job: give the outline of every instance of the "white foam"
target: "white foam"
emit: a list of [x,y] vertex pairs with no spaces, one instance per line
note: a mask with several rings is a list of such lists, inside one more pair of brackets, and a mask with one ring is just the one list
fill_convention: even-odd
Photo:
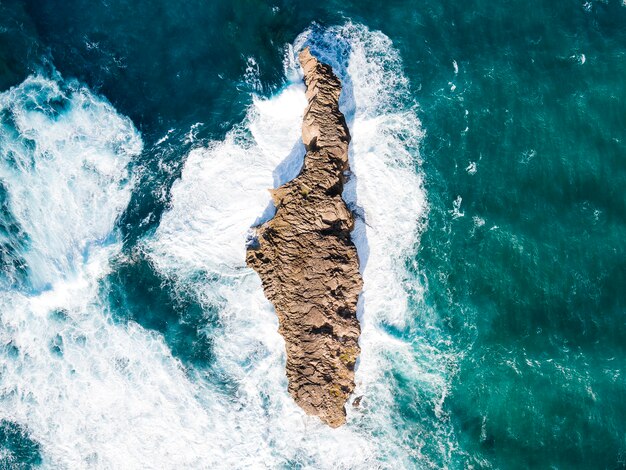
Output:
[[453,202],[453,209],[449,211],[451,214],[453,219],[464,217],[465,213],[461,211],[462,198],[459,194]]
[[246,84],[259,93],[262,89],[262,84],[260,80],[260,73],[259,66],[256,60],[252,57],[248,57],[246,64],[246,68],[244,74],[244,80]]
[[62,87],[57,81],[35,76],[8,91],[0,94],[0,114],[5,117],[0,125],[0,178],[10,196],[10,209],[12,216],[29,238],[28,249],[22,254],[27,264],[32,284],[38,289],[70,274],[87,254],[92,244],[103,242],[110,233],[119,214],[127,205],[131,192],[127,167],[131,157],[141,152],[141,141],[130,120],[119,116],[107,102],[97,98],[84,88],[74,84]]
[[[172,189],[172,209],[164,214],[157,235],[158,241],[152,245],[154,261],[163,272],[185,279],[197,272],[207,272],[237,276],[238,271],[245,267],[245,243],[248,230],[264,212],[270,202],[268,189],[274,187],[274,179],[286,181],[298,173],[304,151],[300,138],[300,123],[306,102],[303,84],[292,84],[272,100],[255,99],[246,122],[229,133],[224,142],[215,142],[208,147],[194,150],[188,156],[182,176]],[[273,175],[282,160],[286,159],[293,150],[294,167],[278,168],[279,174]]]
[[475,162],[469,162],[468,166],[465,169],[468,174],[473,175],[477,173],[477,163]]
[[[106,315],[106,305],[98,300],[99,279],[107,272],[109,256],[120,247],[112,246],[93,252],[90,260],[73,280],[57,283],[53,289],[33,297],[13,292],[0,297],[1,323],[0,342],[18,349],[17,357],[2,357],[0,368],[2,372],[0,410],[2,418],[25,424],[36,440],[42,444],[46,468],[147,468],[177,457],[182,465],[202,465],[202,453],[194,448],[205,445],[199,438],[206,429],[207,418],[205,409],[199,406],[193,394],[194,389],[160,337],[132,324],[125,328],[111,324]],[[62,356],[53,350],[54,345],[62,348]],[[55,311],[64,317],[55,320]]]

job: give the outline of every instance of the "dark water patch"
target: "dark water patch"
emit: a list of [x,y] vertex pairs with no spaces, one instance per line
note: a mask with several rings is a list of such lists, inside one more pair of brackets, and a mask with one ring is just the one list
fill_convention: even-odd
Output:
[[474,449],[468,456],[475,464],[486,458],[493,466],[511,468],[534,468],[557,463],[568,468],[619,468],[621,441],[621,425],[615,414],[622,415],[625,410],[619,396],[623,394],[623,383],[608,382],[607,373],[596,373],[593,367],[607,368],[611,362],[602,361],[592,366],[568,356],[541,358],[529,356],[514,357],[509,353],[516,345],[505,348],[492,347],[475,351],[482,356],[464,364],[458,379],[464,384],[463,393],[457,387],[454,399],[450,400],[451,414],[461,433],[463,449]]
[[119,110],[150,131],[176,124],[207,122],[214,128],[226,121],[233,123],[242,119],[247,101],[243,102],[239,88],[250,56],[255,58],[260,73],[259,82],[270,85],[282,81],[281,65],[283,44],[292,40],[292,35],[284,35],[287,17],[274,10],[269,3],[248,1],[228,2],[207,2],[195,0],[181,4],[168,1],[139,1],[115,0],[104,2],[87,2],[83,0],[72,0],[62,3],[44,0],[24,3],[43,41],[50,49],[54,62],[63,74],[78,78],[109,97]]
[[131,257],[122,257],[114,262],[114,270],[102,284],[107,293],[115,320],[122,322],[134,321],[145,328],[160,332],[174,355],[189,363],[202,367],[210,363],[212,356],[212,347],[209,330],[216,321],[216,312],[209,307],[202,306],[188,294],[177,289],[175,282],[160,276],[145,255],[136,251]]
[[125,249],[130,250],[140,238],[152,232],[158,226],[162,215],[169,205],[171,196],[170,190],[173,184],[181,175],[185,160],[183,156],[187,154],[191,148],[191,143],[185,141],[180,132],[167,133],[167,141],[153,146],[143,151],[141,155],[133,161],[131,171],[138,180],[128,205],[118,223],[122,232]]
[[63,356],[64,345],[62,336],[58,334],[57,334],[50,340],[49,347],[50,351],[55,355],[61,357]]
[[35,27],[24,7],[24,3],[19,0],[3,0],[0,4],[0,91],[3,91],[23,81],[27,75],[35,71],[40,64],[40,57],[43,51],[39,43]]
[[41,446],[29,436],[27,429],[14,422],[4,420],[0,420],[0,469],[5,470],[26,470],[38,467],[42,463]]
[[4,185],[0,181],[0,286],[4,288],[19,285],[26,279],[28,270],[25,261],[22,256],[28,244],[28,236],[21,228],[19,223],[15,219],[12,214],[9,207],[9,195]]

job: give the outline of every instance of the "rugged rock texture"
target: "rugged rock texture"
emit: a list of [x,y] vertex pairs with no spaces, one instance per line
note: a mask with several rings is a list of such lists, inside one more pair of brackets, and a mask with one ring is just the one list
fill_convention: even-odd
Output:
[[354,388],[354,365],[360,350],[358,343],[360,328],[356,315],[357,300],[362,287],[357,252],[350,238],[354,218],[341,197],[345,173],[348,169],[348,145],[350,138],[345,119],[337,106],[342,85],[329,66],[318,61],[307,48],[300,53],[309,104],[304,113],[302,137],[307,151],[302,171],[295,179],[271,192],[277,211],[275,217],[257,229],[257,240],[247,251],[247,262],[261,277],[266,297],[274,304],[280,323],[279,330],[286,342],[287,361],[286,368],[290,392],[296,401],[307,413],[318,416],[330,426],[337,427],[345,423],[345,403]]

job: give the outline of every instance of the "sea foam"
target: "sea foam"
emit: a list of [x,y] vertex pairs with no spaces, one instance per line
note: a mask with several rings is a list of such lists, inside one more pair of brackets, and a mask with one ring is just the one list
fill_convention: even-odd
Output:
[[36,288],[43,288],[73,272],[93,245],[104,241],[109,235],[119,214],[127,206],[131,192],[128,167],[131,157],[141,151],[142,143],[130,120],[118,115],[110,104],[96,97],[85,88],[76,83],[67,84],[39,76],[33,76],[0,96],[0,179],[8,197],[8,215],[24,234],[26,239],[22,253],[31,285]]

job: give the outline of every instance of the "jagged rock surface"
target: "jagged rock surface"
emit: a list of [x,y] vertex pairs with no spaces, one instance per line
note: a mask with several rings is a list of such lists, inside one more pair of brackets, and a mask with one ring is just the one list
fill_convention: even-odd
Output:
[[266,297],[273,303],[279,319],[279,331],[285,340],[287,357],[286,371],[290,392],[297,404],[310,414],[319,416],[322,421],[333,427],[345,424],[345,403],[354,388],[354,364],[360,352],[358,344],[360,329],[356,314],[358,296],[362,288],[357,251],[349,236],[353,226],[353,216],[341,197],[344,181],[344,172],[348,170],[348,147],[350,136],[344,117],[337,107],[342,85],[329,66],[318,61],[307,48],[300,53],[299,59],[303,69],[308,104],[303,117],[302,138],[307,151],[302,171],[295,179],[271,192],[277,210],[274,218],[256,229],[257,240],[247,251],[247,262],[261,277]]

